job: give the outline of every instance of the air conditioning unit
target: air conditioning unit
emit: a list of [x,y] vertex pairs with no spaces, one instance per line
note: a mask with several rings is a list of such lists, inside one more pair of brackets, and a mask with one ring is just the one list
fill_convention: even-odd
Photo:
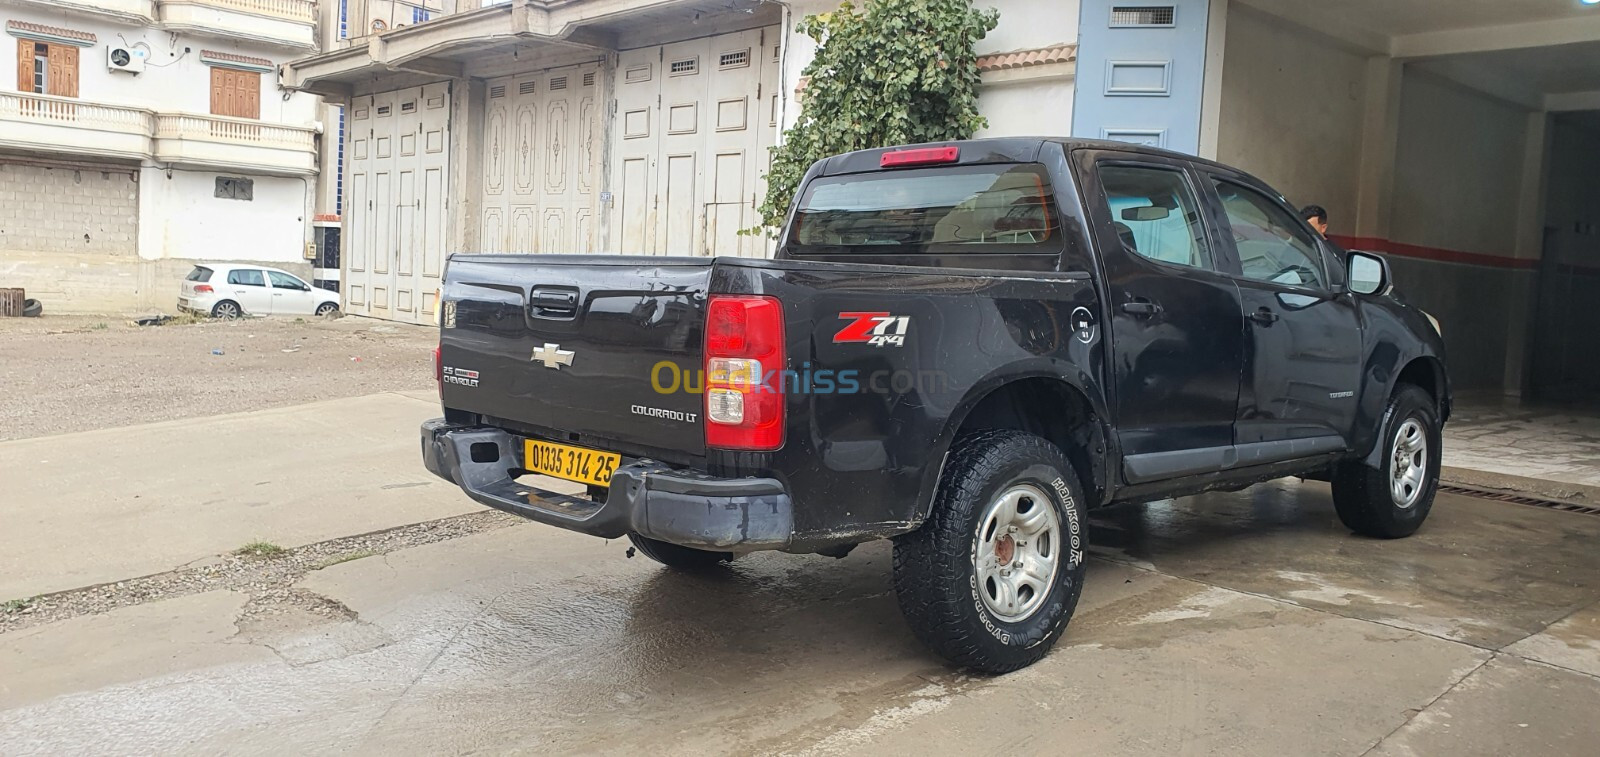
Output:
[[126,47],[108,46],[107,51],[107,67],[112,71],[120,71],[135,74],[141,73],[145,70],[148,53],[142,49]]

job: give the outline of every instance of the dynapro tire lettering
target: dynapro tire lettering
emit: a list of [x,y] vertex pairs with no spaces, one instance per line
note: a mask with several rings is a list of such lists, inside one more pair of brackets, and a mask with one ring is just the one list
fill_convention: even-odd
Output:
[[910,316],[898,316],[885,312],[840,312],[839,318],[851,322],[834,335],[833,342],[837,344],[864,343],[879,347],[891,345],[896,346],[903,346],[909,329]]

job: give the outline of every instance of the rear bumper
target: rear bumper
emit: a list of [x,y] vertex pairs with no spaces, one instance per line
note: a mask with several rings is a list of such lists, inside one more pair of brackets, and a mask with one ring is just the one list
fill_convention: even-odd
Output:
[[613,475],[605,502],[538,489],[515,481],[511,472],[523,470],[521,438],[493,427],[451,425],[443,419],[433,419],[421,426],[421,446],[425,465],[433,473],[460,486],[476,502],[536,521],[599,537],[615,538],[632,533],[687,547],[724,551],[778,550],[790,546],[794,535],[791,498],[780,481],[762,478],[716,478],[645,460],[622,466]]

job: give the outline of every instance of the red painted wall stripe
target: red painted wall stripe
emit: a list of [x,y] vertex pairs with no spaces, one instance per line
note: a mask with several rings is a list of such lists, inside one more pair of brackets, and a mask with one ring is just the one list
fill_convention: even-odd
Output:
[[1364,238],[1330,234],[1330,239],[1347,249],[1372,251],[1391,255],[1443,262],[1486,266],[1519,270],[1536,270],[1540,262],[1535,259],[1520,259],[1407,244],[1379,238]]

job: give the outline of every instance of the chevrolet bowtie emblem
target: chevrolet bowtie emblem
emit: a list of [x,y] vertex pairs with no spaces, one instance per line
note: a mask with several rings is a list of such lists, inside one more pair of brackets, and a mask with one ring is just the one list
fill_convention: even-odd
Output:
[[534,349],[530,359],[534,361],[541,362],[547,367],[559,370],[562,365],[571,366],[575,355],[574,351],[560,350],[558,344],[546,343],[542,347]]

